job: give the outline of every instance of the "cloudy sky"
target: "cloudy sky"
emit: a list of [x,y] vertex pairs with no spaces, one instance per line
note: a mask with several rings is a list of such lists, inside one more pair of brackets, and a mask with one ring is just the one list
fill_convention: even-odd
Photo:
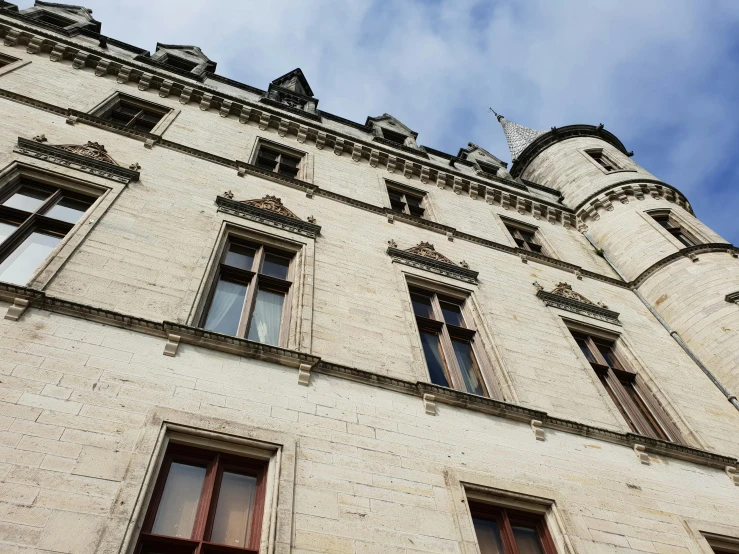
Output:
[[[153,51],[157,42],[199,45],[218,65],[218,73],[261,88],[296,66],[303,69],[323,110],[363,123],[367,116],[389,112],[419,133],[419,143],[453,153],[472,140],[503,159],[510,159],[501,129],[487,110],[490,105],[511,120],[540,130],[575,123],[604,124],[634,152],[636,161],[687,195],[699,217],[730,241],[739,245],[739,165],[736,158],[739,132],[739,0],[424,0],[260,0],[81,0],[103,24],[102,33]],[[19,0],[20,7],[29,7],[33,0]]]

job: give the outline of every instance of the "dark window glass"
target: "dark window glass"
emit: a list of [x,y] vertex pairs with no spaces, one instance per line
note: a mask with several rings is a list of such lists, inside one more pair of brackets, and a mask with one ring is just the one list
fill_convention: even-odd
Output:
[[420,316],[425,318],[434,319],[433,312],[430,297],[415,293],[411,293],[411,299],[415,315]]
[[301,161],[300,157],[293,156],[271,148],[263,144],[259,149],[257,156],[256,165],[261,168],[287,176],[292,178],[296,178],[298,174]]
[[420,335],[424,353],[429,371],[431,382],[440,386],[449,387],[449,382],[445,373],[445,364],[442,352],[440,347],[438,335],[430,332],[421,331]]
[[102,112],[97,114],[102,118],[125,126],[134,129],[145,132],[150,132],[170,110],[166,107],[160,106],[132,97],[126,95],[120,94],[115,100],[114,104],[110,107],[104,108]]
[[256,249],[236,244],[231,244],[230,246],[224,263],[229,266],[246,270],[251,270],[253,265]]
[[481,554],[556,554],[556,548],[542,516],[534,514],[490,506],[476,502],[470,502],[474,528]]
[[40,13],[35,19],[43,22],[53,26],[64,28],[74,24],[74,21],[46,11]]
[[423,207],[423,196],[417,195],[388,187],[388,194],[392,209],[419,217],[423,217],[425,210]]
[[289,271],[290,259],[270,253],[266,253],[261,273],[263,274],[281,279],[287,279]]
[[460,368],[467,393],[484,396],[485,392],[480,373],[469,342],[452,339],[452,343],[456,358]]
[[386,129],[382,129],[383,137],[388,140],[395,142],[402,145],[406,141],[407,136],[397,132]]
[[535,527],[524,526],[520,525],[512,525],[512,529],[519,552],[519,554],[544,554],[542,547],[542,545]]
[[477,518],[473,518],[474,527],[480,549],[481,554],[504,554],[504,548],[499,526],[497,522],[489,520]]
[[181,70],[189,72],[196,68],[198,64],[194,62],[175,56],[167,55],[164,64],[174,67]]
[[447,302],[440,301],[440,305],[444,318],[444,320],[447,324],[459,327],[465,327],[460,305]]

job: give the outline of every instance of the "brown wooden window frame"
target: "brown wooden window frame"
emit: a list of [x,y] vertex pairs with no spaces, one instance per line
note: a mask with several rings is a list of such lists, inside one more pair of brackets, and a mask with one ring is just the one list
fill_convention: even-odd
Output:
[[[199,325],[204,328],[212,305],[218,284],[222,277],[227,281],[248,286],[238,326],[237,332],[234,336],[241,338],[248,338],[253,319],[254,311],[259,290],[266,290],[284,295],[280,325],[279,337],[277,346],[285,347],[288,339],[292,296],[294,280],[296,252],[291,250],[287,250],[250,239],[245,239],[232,235],[228,235],[219,256],[216,272],[211,282],[206,304],[200,319]],[[251,268],[247,270],[226,264],[231,245],[255,250]],[[268,253],[288,260],[288,268],[286,280],[261,273],[265,259]]]
[[[159,125],[172,110],[169,108],[152,103],[124,93],[117,93],[92,113],[95,116],[105,120],[120,124],[126,127],[150,133]],[[129,109],[131,113],[116,117],[116,114],[122,113],[121,109]],[[146,129],[139,128],[143,122],[146,122]],[[157,118],[156,122],[151,121],[155,118]],[[126,122],[122,121],[127,118]]]
[[[538,253],[542,253],[543,247],[540,243],[537,238],[538,229],[535,227],[526,226],[508,221],[504,221],[504,225],[516,243],[517,247],[530,252]],[[526,233],[531,235],[531,240],[530,240],[522,233]]]
[[[155,487],[151,498],[134,553],[139,554],[151,546],[155,547],[158,554],[259,554],[265,502],[268,462],[234,454],[230,454],[187,445],[169,443],[168,447],[158,474]],[[153,534],[152,531],[171,466],[173,462],[182,462],[206,467],[205,479],[201,490],[193,528],[190,539]],[[248,545],[244,548],[207,542],[206,538],[211,536],[221,483],[222,476],[225,469],[237,471],[241,474],[257,478],[254,509],[251,523],[252,527]]]
[[[69,233],[85,216],[96,201],[98,197],[88,194],[83,194],[54,185],[49,185],[31,178],[21,176],[11,184],[0,189],[0,222],[17,225],[15,231],[11,232],[6,239],[0,242],[0,265],[28,238],[35,232],[60,238],[60,243]],[[29,211],[3,205],[7,200],[24,187],[46,192],[50,195],[33,211]],[[77,221],[73,223],[47,216],[48,212],[63,199],[68,199],[84,202],[89,204],[86,211],[82,213]]]
[[648,212],[652,219],[656,222],[665,230],[669,233],[685,247],[690,247],[695,246],[700,243],[690,234],[685,232],[684,228],[675,218],[669,209],[668,211],[660,211]]
[[[426,198],[426,194],[422,191],[417,192],[408,190],[389,183],[386,186],[391,208],[395,211],[421,218],[424,218],[426,210],[424,206]],[[397,198],[393,198],[394,194]]]
[[[305,154],[300,152],[286,149],[270,142],[260,141],[257,146],[254,158],[254,165],[266,170],[295,179],[300,179],[305,161]],[[274,160],[264,155],[262,151],[268,151],[275,156]],[[297,160],[296,165],[290,165],[286,160],[291,159]]]
[[[473,318],[467,307],[467,300],[414,283],[409,285],[411,303],[421,342],[423,343],[422,333],[437,335],[444,373],[447,384],[433,383],[471,394],[477,394],[468,390],[454,347],[454,342],[465,343],[469,345],[475,370],[484,396],[493,398],[502,399],[502,394],[494,381],[485,378],[485,374],[491,375],[491,365],[478,339],[476,329],[471,325]],[[442,308],[442,303],[459,307],[462,326],[447,323]],[[430,300],[432,317],[426,317],[417,314],[413,305],[413,299],[419,295]],[[431,379],[431,370],[424,351],[424,358]]]
[[[504,550],[503,554],[520,554],[512,528],[513,525],[523,525],[536,529],[537,536],[544,554],[557,554],[555,543],[547,526],[543,514],[534,513],[503,507],[496,506],[476,501],[469,501],[471,518],[492,521],[498,525],[503,543]],[[480,548],[481,554],[489,554],[484,551]]]
[[[626,422],[634,433],[657,439],[682,444],[686,443],[679,430],[664,411],[639,375],[627,366],[619,352],[616,342],[580,330],[570,329],[573,337],[611,399]],[[608,351],[608,360],[603,353],[603,349]]]

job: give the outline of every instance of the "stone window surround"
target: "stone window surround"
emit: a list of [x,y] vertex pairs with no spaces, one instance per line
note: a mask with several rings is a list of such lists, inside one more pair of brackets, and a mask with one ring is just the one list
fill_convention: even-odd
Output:
[[469,507],[469,501],[491,504],[497,507],[526,511],[542,517],[553,540],[558,554],[575,554],[575,550],[571,542],[559,508],[565,505],[558,491],[529,482],[521,483],[468,469],[446,468],[450,493],[463,540],[468,548],[463,551],[476,552],[479,548]]
[[513,227],[517,227],[534,233],[536,239],[542,248],[541,254],[556,259],[561,259],[553,245],[544,234],[541,228],[535,225],[529,224],[502,214],[494,213],[502,224],[502,230],[507,238],[510,245],[515,248],[519,248],[507,227],[509,225]]
[[386,177],[380,177],[383,188],[384,200],[384,206],[389,209],[395,211],[392,207],[388,194],[388,189],[394,189],[403,193],[409,193],[413,195],[422,197],[422,205],[424,212],[422,218],[431,221],[438,221],[431,200],[429,193],[425,190],[395,181]]
[[261,136],[257,136],[248,158],[249,163],[256,166],[259,151],[262,145],[266,146],[271,149],[283,152],[288,155],[300,158],[301,160],[298,173],[295,178],[310,184],[314,182],[313,176],[314,160],[313,155],[305,151],[296,149]]
[[[625,165],[621,159],[622,155],[613,149],[604,147],[589,147],[578,150],[593,166],[598,168],[603,174],[608,175],[627,172],[636,172],[636,168],[630,168]],[[618,168],[613,170],[609,171],[602,167],[589,153],[595,151],[600,151]],[[631,164],[630,160],[627,159],[627,163]]]
[[56,275],[66,261],[84,240],[96,223],[103,215],[126,186],[122,184],[108,185],[97,184],[66,173],[66,169],[59,171],[46,169],[16,160],[0,171],[0,189],[10,186],[14,186],[22,177],[51,186],[91,196],[98,197],[82,217],[60,242],[46,259],[36,270],[26,286],[38,290],[44,290]]
[[273,247],[280,250],[292,253],[291,269],[293,273],[292,284],[285,301],[286,342],[279,347],[310,353],[311,348],[313,303],[312,285],[314,280],[315,241],[305,236],[266,226],[255,222],[247,226],[238,217],[223,214],[223,220],[218,222],[220,226],[216,240],[206,259],[203,255],[198,263],[196,270],[201,269],[203,277],[196,290],[191,290],[194,300],[187,321],[189,325],[199,327],[205,312],[210,294],[214,286],[220,260],[229,237]]
[[19,58],[15,55],[5,54],[0,48],[0,61],[7,60],[8,62],[5,66],[0,67],[0,76],[7,74],[31,63],[31,60],[27,59]]
[[687,518],[683,520],[686,527],[699,547],[700,554],[715,554],[714,548],[719,549],[723,552],[735,552],[739,554],[739,526],[727,525],[711,521],[707,521]]
[[[149,413],[136,454],[131,459],[114,505],[112,517],[120,524],[106,526],[104,538],[120,545],[119,554],[132,552],[141,530],[165,453],[169,442],[235,454],[266,461],[268,464],[260,552],[273,552],[277,543],[290,543],[292,512],[291,502],[295,461],[296,439],[291,435],[206,416],[184,413],[164,408],[158,408]],[[287,528],[278,530],[278,511],[281,525]],[[277,494],[284,489],[285,494]]]
[[581,366],[593,383],[614,419],[619,422],[620,432],[632,433],[631,430],[583,354],[571,332],[574,331],[601,338],[613,342],[616,352],[624,361],[633,373],[639,376],[643,386],[652,396],[680,433],[684,444],[691,447],[706,448],[705,444],[677,410],[674,405],[665,395],[662,389],[656,385],[657,381],[652,373],[638,355],[625,329],[605,322],[599,321],[597,325],[593,325],[592,321],[572,313],[553,308],[556,312],[558,323],[564,332],[566,339],[577,358]]
[[403,301],[408,317],[412,347],[417,351],[422,362],[418,377],[419,381],[429,382],[429,378],[422,347],[419,330],[411,301],[411,288],[417,288],[463,301],[462,312],[464,318],[473,323],[477,335],[472,343],[474,353],[477,358],[479,370],[486,388],[491,398],[506,401],[518,402],[510,375],[506,369],[501,353],[496,347],[484,318],[480,317],[481,311],[473,288],[464,288],[413,273],[414,268],[405,268],[399,272],[403,283],[404,296]]
[[685,218],[676,210],[670,207],[663,208],[652,208],[638,212],[642,217],[646,221],[673,245],[679,250],[686,248],[682,243],[655,220],[653,216],[658,215],[668,215],[683,232],[684,235],[696,245],[712,243],[715,241],[707,236],[692,222]]
[[131,98],[144,104],[149,104],[167,112],[152,129],[149,133],[161,137],[163,134],[179,114],[182,110],[175,108],[171,108],[164,105],[158,104],[142,97],[132,94],[127,91],[122,91],[116,90],[86,113],[97,117],[117,100],[119,96],[126,96]]

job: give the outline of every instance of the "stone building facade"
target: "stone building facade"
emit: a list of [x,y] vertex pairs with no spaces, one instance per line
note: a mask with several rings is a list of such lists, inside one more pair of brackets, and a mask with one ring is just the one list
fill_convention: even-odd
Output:
[[4,553],[295,553],[371,554],[614,553],[702,554],[739,552],[739,409],[739,251],[699,221],[681,192],[635,164],[623,144],[602,126],[575,125],[540,133],[498,117],[511,146],[511,166],[473,143],[451,155],[419,144],[417,133],[388,113],[357,123],[323,111],[303,72],[296,68],[261,89],[220,76],[216,64],[197,47],[157,44],[155,53],[106,37],[88,8],[43,2],[23,11],[3,0],[0,9],[0,549]]

